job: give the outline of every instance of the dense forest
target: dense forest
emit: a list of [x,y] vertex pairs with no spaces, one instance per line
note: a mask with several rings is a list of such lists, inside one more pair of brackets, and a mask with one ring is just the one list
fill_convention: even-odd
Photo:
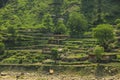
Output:
[[[68,24],[72,22],[71,21],[74,23],[75,18],[76,20],[79,19],[78,23],[82,23],[77,27],[75,27],[76,31],[77,29],[81,30],[79,29],[83,30],[79,27],[88,27],[86,29],[86,30],[99,24],[103,23],[107,23],[114,24],[114,21],[118,18],[120,17],[120,1],[118,0],[1,0],[0,3],[0,28],[1,30],[6,29],[9,27],[20,28],[40,28],[45,29],[51,32],[57,33],[61,33],[58,31],[63,28],[63,33],[67,31],[64,31],[64,30],[68,30],[69,33],[70,31],[72,35],[74,32],[72,28],[73,26],[70,24]],[[77,23],[77,21],[75,21],[76,23]],[[84,30],[84,28],[83,29]]]

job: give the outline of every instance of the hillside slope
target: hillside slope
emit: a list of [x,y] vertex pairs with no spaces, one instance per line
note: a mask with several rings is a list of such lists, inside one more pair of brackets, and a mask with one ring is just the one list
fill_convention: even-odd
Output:
[[120,1],[118,0],[107,0],[109,1],[104,0],[100,1],[102,0],[1,0],[0,3],[0,29],[4,29],[8,27],[8,26],[21,27],[30,28],[41,27],[41,25],[43,22],[44,16],[48,14],[50,14],[50,15],[53,20],[54,24],[56,24],[56,21],[60,18],[62,18],[64,21],[65,26],[66,24],[70,13],[73,12],[83,13],[87,19],[89,23],[94,25],[101,23],[107,23],[105,22],[112,23],[113,25],[114,20],[118,18],[120,18]]

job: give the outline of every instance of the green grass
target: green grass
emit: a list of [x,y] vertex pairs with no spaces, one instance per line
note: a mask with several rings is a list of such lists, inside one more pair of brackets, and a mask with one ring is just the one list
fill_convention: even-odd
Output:
[[86,54],[71,54],[66,58],[81,58],[87,56]]
[[76,65],[87,64],[91,64],[91,63],[87,61],[75,62],[63,62],[61,61],[57,63],[60,65]]

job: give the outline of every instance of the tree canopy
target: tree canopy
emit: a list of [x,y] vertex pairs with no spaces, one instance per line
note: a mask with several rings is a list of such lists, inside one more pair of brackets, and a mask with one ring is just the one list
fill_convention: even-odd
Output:
[[83,14],[77,13],[78,12],[74,12],[70,14],[69,17],[68,23],[68,27],[70,30],[70,32],[71,36],[76,37],[82,37],[83,33],[86,31],[88,26],[87,27],[87,22]]
[[99,25],[95,28],[93,29],[93,33],[94,37],[98,39],[100,45],[103,46],[106,51],[109,51],[109,48],[110,42],[111,44],[114,39],[114,31],[113,27],[109,24],[101,24]]

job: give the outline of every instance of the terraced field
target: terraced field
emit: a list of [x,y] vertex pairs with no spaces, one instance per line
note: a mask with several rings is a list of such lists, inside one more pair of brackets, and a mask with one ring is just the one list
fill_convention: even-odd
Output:
[[[32,53],[30,52],[42,53],[46,54],[47,53],[51,53],[51,49],[56,47],[59,48],[63,49],[67,49],[67,53],[66,51],[62,56],[63,56],[62,59],[66,59],[66,58],[70,59],[74,59],[83,57],[87,55],[87,54],[92,52],[92,49],[96,46],[97,42],[97,40],[92,38],[87,38],[77,39],[71,38],[66,35],[61,35],[45,34],[39,32],[41,31],[37,30],[27,29],[28,30],[21,29],[17,30],[18,32],[17,38],[18,37],[14,45],[13,46],[9,45],[8,46],[9,42],[6,43],[6,48],[8,52],[11,50],[22,51],[22,52],[26,51]],[[43,51],[44,50],[46,51]]]

